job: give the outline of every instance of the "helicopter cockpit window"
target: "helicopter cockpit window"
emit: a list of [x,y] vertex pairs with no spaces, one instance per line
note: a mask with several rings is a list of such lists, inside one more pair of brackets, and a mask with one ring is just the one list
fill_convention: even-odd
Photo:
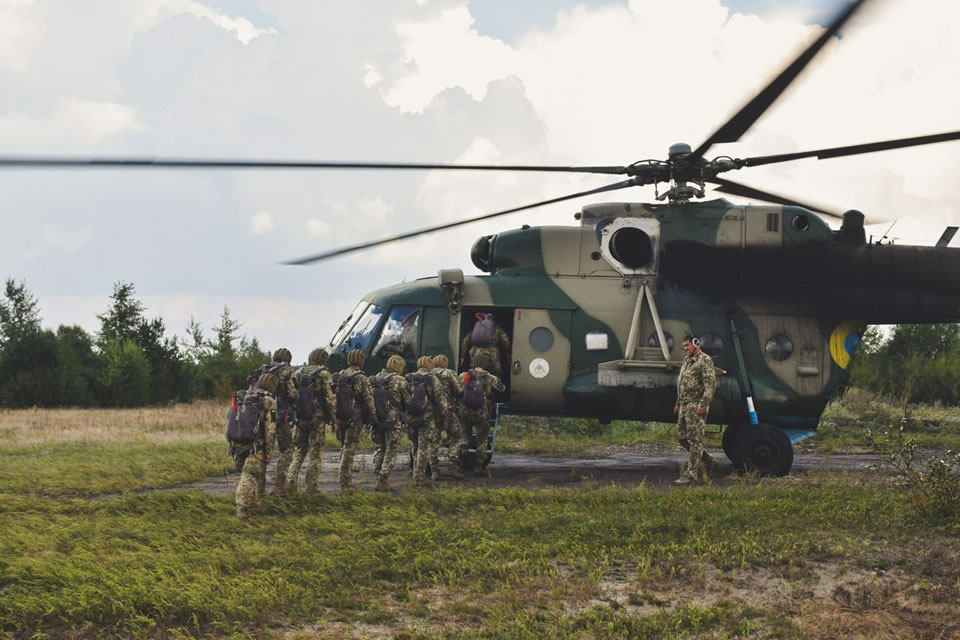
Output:
[[349,331],[356,322],[364,310],[369,306],[369,302],[365,301],[361,301],[345,319],[338,328],[334,336],[331,340],[329,346],[335,349],[340,345]]
[[775,335],[768,340],[765,346],[765,354],[768,359],[778,362],[786,361],[792,355],[794,348],[792,341],[787,336],[781,335]]
[[[656,332],[651,334],[647,342],[648,347],[653,348],[660,348],[660,342],[659,337]],[[666,342],[668,351],[673,351],[675,343],[673,336],[668,332],[664,332]]]
[[721,337],[714,333],[708,333],[700,336],[701,345],[701,349],[706,353],[712,357],[715,357],[721,353],[723,349],[723,341]]
[[372,356],[385,358],[394,355],[399,355],[405,358],[412,358],[418,353],[420,307],[405,305],[392,308],[388,319],[372,352]]
[[349,332],[341,344],[333,346],[335,349],[345,353],[354,350],[358,350],[365,351],[371,340],[373,333],[385,310],[382,306],[376,305],[370,305]]

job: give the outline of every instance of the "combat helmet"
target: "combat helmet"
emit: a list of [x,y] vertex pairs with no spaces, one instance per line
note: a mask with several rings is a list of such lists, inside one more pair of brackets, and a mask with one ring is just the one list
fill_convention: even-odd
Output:
[[433,367],[433,359],[428,356],[421,356],[417,361],[417,367],[421,369],[431,370]]
[[330,356],[324,348],[316,348],[309,353],[308,362],[315,365],[326,365]]
[[401,356],[397,355],[392,355],[387,361],[386,368],[391,371],[400,374],[402,374],[405,368],[406,362]]
[[271,373],[263,373],[258,379],[256,385],[258,389],[262,389],[271,394],[276,394],[279,384],[279,380],[277,376]]
[[364,353],[358,349],[356,349],[347,353],[347,363],[351,366],[355,366],[359,368],[363,368],[366,358]]
[[287,364],[290,364],[292,357],[291,351],[286,348],[278,348],[274,353],[272,358],[273,362],[283,362]]
[[434,356],[433,357],[433,363],[435,368],[447,369],[449,364],[449,360],[447,356],[443,354],[439,354]]

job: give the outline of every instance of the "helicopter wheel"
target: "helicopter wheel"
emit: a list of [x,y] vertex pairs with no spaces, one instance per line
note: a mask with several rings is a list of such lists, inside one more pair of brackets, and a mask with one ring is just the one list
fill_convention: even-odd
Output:
[[734,468],[739,472],[744,472],[744,465],[742,456],[738,455],[737,438],[744,428],[744,423],[732,423],[726,426],[722,434],[722,448],[724,453],[733,464]]
[[778,428],[768,425],[763,424],[754,426],[747,426],[739,430],[735,438],[737,455],[741,457],[743,465],[747,471],[754,471],[763,476],[784,476],[789,472],[792,465],[794,454],[792,444],[786,434]]

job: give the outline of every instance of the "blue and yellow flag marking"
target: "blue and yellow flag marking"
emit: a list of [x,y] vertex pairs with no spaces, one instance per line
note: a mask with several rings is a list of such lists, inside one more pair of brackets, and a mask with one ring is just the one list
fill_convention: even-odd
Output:
[[843,369],[847,369],[853,355],[860,344],[862,334],[866,327],[864,322],[857,320],[846,320],[838,325],[832,332],[830,338],[830,352],[833,360]]

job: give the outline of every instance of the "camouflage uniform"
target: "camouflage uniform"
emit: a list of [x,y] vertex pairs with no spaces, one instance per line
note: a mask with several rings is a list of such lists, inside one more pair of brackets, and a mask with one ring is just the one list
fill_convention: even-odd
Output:
[[[345,384],[344,380],[349,380],[353,391],[353,406],[352,411],[348,417],[338,416],[339,429],[338,436],[342,444],[339,472],[339,484],[341,489],[352,487],[352,468],[357,446],[362,434],[363,425],[375,423],[376,412],[372,390],[369,381],[360,368],[363,363],[362,358],[358,364],[355,359],[348,367],[337,374],[337,384]],[[350,356],[357,352],[351,352],[348,356],[348,362]]]
[[256,389],[247,393],[260,396],[259,416],[262,427],[262,437],[253,445],[233,445],[231,450],[241,470],[241,476],[236,491],[237,517],[246,518],[254,505],[265,494],[266,468],[270,453],[270,448],[275,434],[277,405],[271,393],[263,389]]
[[387,394],[386,413],[385,420],[375,423],[372,435],[376,448],[374,456],[374,472],[377,478],[376,489],[385,490],[390,489],[388,481],[395,464],[399,444],[405,419],[405,411],[412,401],[409,385],[401,372],[385,368],[372,379],[382,384]]
[[463,423],[464,432],[468,434],[472,432],[476,434],[477,448],[477,468],[481,467],[485,460],[487,443],[490,429],[490,417],[494,402],[493,391],[505,391],[504,385],[497,376],[489,372],[475,369],[461,373],[460,378],[461,385],[465,390],[467,383],[467,375],[473,376],[480,375],[485,377],[484,400],[482,408],[478,409],[471,409],[461,404],[461,415]]
[[[678,378],[678,436],[680,441],[690,452],[689,461],[681,477],[691,482],[699,482],[701,475],[701,466],[703,462],[712,462],[712,458],[704,452],[703,444],[706,415],[716,387],[716,374],[712,358],[698,348],[694,353],[688,354],[683,361]],[[696,414],[699,407],[704,409],[704,415]]]
[[418,416],[410,415],[408,419],[408,433],[413,446],[412,456],[414,460],[413,481],[416,486],[426,484],[426,469],[429,464],[431,468],[431,479],[439,479],[439,461],[437,448],[440,428],[443,424],[438,424],[438,419],[442,422],[449,411],[449,407],[443,386],[439,379],[429,371],[433,364],[428,357],[421,357],[417,364],[421,367],[416,372],[406,375],[412,391],[416,382],[422,382],[426,389],[426,406],[423,414]]
[[286,490],[290,493],[296,493],[299,473],[304,460],[308,459],[306,471],[305,487],[307,491],[317,491],[318,481],[322,465],[322,458],[327,425],[336,425],[336,402],[333,390],[333,376],[323,365],[307,364],[297,372],[298,386],[303,382],[304,377],[313,376],[313,389],[316,406],[312,418],[303,418],[298,416],[293,445],[294,449],[286,479]]
[[460,352],[460,367],[481,367],[499,377],[502,377],[502,359],[510,360],[511,345],[509,337],[506,332],[499,326],[495,326],[493,345],[488,347],[472,346],[472,334],[468,333],[462,340]]
[[468,443],[458,413],[459,409],[458,402],[462,395],[463,389],[459,376],[452,369],[437,367],[431,371],[441,382],[444,388],[449,405],[446,430],[449,443],[449,457],[451,461],[458,460],[461,449]]

